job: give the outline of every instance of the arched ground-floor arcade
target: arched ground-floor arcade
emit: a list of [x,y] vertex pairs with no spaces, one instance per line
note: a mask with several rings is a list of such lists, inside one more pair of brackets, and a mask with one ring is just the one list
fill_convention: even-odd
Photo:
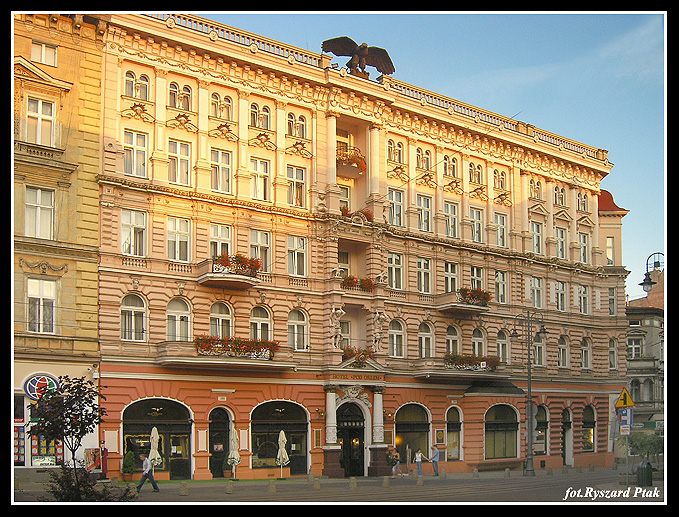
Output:
[[[456,472],[523,467],[526,456],[526,390],[521,381],[466,375],[459,378],[434,379],[393,376],[378,370],[351,368],[330,371],[260,370],[224,371],[104,364],[100,370],[107,416],[99,431],[106,451],[108,477],[120,476],[124,456],[131,451],[136,463],[135,479],[140,475],[139,453],[149,453],[153,427],[158,433],[157,447],[161,460],[156,469],[156,479],[208,479],[234,476],[239,479],[261,479],[311,474],[330,477],[390,475],[391,467],[386,460],[396,448],[401,455],[401,470],[414,469],[413,456],[419,448],[428,459],[436,448],[439,452],[439,471]],[[611,423],[615,421],[613,404],[621,388],[616,384],[533,382],[533,446],[535,470],[565,466],[612,466]],[[278,457],[283,448],[289,461],[281,467]],[[423,463],[424,474],[433,472],[431,462]]]

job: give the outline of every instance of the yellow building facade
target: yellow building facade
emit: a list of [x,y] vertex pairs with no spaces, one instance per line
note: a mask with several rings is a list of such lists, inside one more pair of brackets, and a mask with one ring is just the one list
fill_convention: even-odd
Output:
[[[52,465],[64,458],[62,448],[38,437],[28,438],[25,431],[28,418],[26,406],[35,398],[35,385],[55,382],[61,376],[96,378],[99,365],[98,292],[99,198],[96,177],[100,168],[101,72],[103,41],[107,25],[98,18],[81,16],[14,14],[14,143],[13,168],[14,230],[13,234],[14,338],[14,460],[16,466],[35,466]],[[99,447],[97,436],[85,441],[86,447]]]
[[[384,475],[391,471],[386,457],[396,448],[406,465],[416,449],[441,451],[441,470],[522,468],[526,457],[525,425],[532,425],[536,469],[568,465],[608,465],[612,460],[613,403],[625,381],[624,267],[620,264],[623,211],[599,205],[601,182],[613,168],[604,151],[385,76],[373,80],[330,65],[330,55],[310,52],[195,16],[110,15],[101,68],[100,168],[97,175],[99,224],[98,315],[101,378],[108,415],[100,430],[111,475],[119,475],[124,455],[148,449],[152,427],[159,431],[162,462],[155,470],[158,479],[265,478],[281,475],[276,460],[282,430],[290,462],[282,467],[284,475]],[[526,418],[529,361],[535,419]],[[529,332],[519,322],[526,313],[537,318]],[[547,338],[536,335],[543,322]]]

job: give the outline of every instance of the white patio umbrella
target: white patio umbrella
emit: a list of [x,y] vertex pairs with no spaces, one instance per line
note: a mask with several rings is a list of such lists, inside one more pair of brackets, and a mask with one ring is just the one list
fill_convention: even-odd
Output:
[[285,434],[282,429],[279,434],[278,442],[279,448],[276,459],[276,464],[281,466],[281,478],[283,477],[282,474],[283,466],[288,464],[290,461],[286,450],[286,446],[287,440]]
[[159,453],[158,449],[159,439],[159,435],[156,427],[154,426],[152,429],[150,436],[150,452],[148,458],[152,465],[157,466],[162,463],[162,459]]
[[227,463],[232,466],[232,475],[235,480],[236,474],[236,466],[240,464],[241,458],[239,452],[239,440],[238,436],[237,431],[233,426],[230,433],[230,443],[229,454],[227,458]]

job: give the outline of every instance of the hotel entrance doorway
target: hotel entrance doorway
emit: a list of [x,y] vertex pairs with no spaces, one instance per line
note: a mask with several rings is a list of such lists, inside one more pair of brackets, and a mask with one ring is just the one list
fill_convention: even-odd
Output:
[[360,476],[365,476],[364,453],[364,434],[365,426],[363,413],[359,407],[353,403],[345,403],[338,408],[337,413],[337,430],[338,442],[341,446],[340,464],[344,470],[345,477]]

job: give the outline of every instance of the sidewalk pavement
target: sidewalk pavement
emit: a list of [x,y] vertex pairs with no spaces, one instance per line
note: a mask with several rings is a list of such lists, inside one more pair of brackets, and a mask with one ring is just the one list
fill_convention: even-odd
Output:
[[[524,478],[521,471],[499,471],[467,473],[445,473],[438,477],[410,475],[403,478],[364,477],[331,479],[326,477],[302,476],[273,480],[236,480],[220,479],[205,481],[159,481],[160,492],[154,493],[149,483],[145,484],[136,499],[138,503],[229,502],[259,502],[264,503],[276,501],[281,503],[305,501],[320,503],[342,501],[352,502],[357,501],[394,502],[403,497],[404,492],[423,487],[434,500],[444,501],[451,488],[473,481],[507,479],[508,485],[532,478]],[[567,479],[576,486],[581,479],[597,490],[626,490],[624,471],[609,468],[605,469],[572,468],[567,470],[536,470],[536,481],[544,483],[550,478],[555,481]],[[50,477],[45,472],[30,476],[23,476],[15,471],[14,502],[38,501],[47,495],[44,488]],[[660,499],[653,497],[653,501],[664,501],[664,480],[654,480],[652,490],[660,494]],[[124,482],[115,479],[99,481],[111,487],[128,485],[136,486],[137,482]],[[630,492],[635,493],[637,476],[630,473],[629,479]]]

